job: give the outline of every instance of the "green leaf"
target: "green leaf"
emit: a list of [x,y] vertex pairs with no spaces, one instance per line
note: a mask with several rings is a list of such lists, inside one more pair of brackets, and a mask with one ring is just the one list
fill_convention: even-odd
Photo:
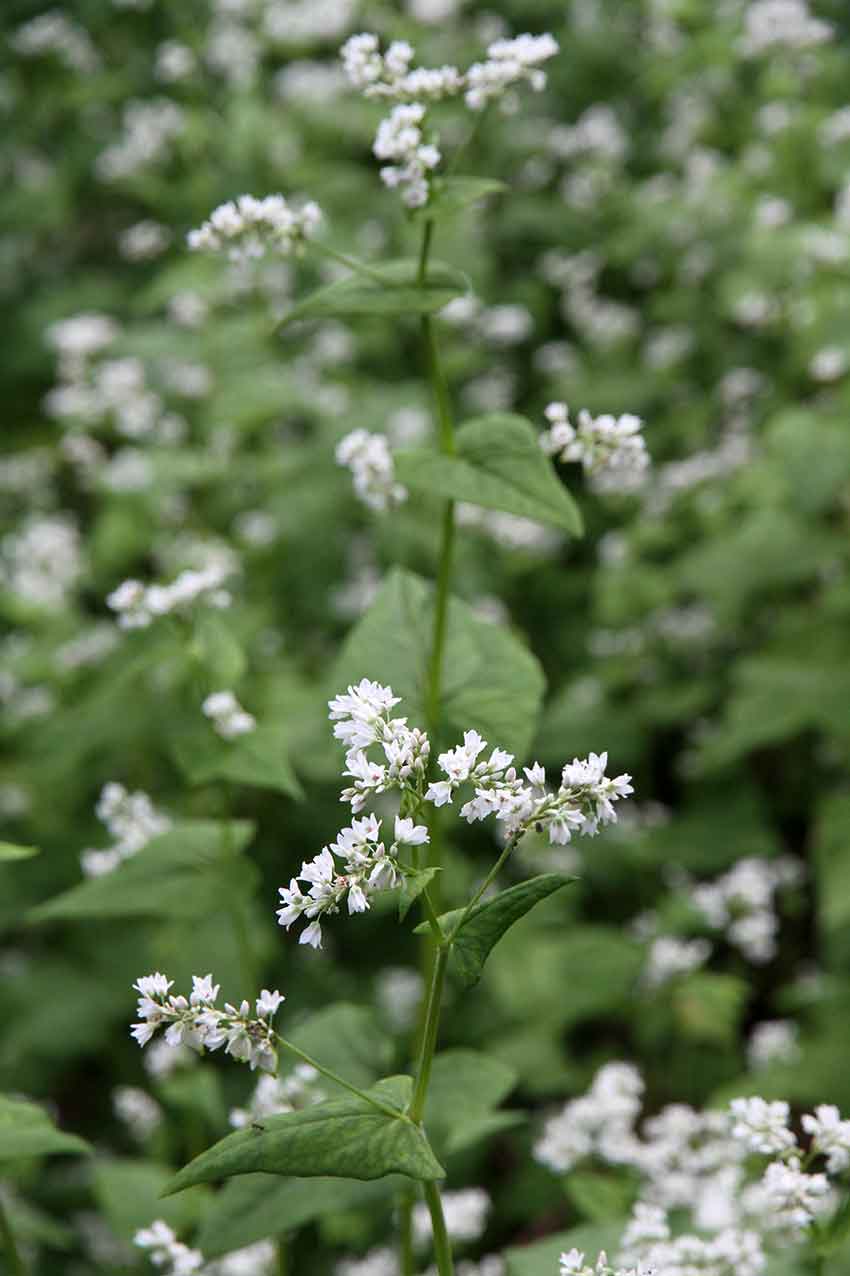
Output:
[[413,1090],[411,1077],[397,1076],[382,1080],[369,1092],[374,1099],[397,1110],[397,1116],[376,1108],[366,1099],[354,1097],[327,1101],[290,1113],[263,1119],[261,1131],[253,1127],[232,1133],[184,1167],[166,1188],[167,1195],[197,1184],[257,1171],[294,1177],[335,1176],[369,1181],[394,1172],[425,1182],[444,1177],[444,1173],[421,1129],[413,1124],[402,1114]]
[[219,1191],[206,1211],[196,1244],[208,1258],[214,1258],[274,1235],[293,1231],[320,1217],[350,1209],[367,1209],[380,1203],[391,1190],[392,1179],[373,1182],[348,1181],[335,1178],[284,1179],[268,1174],[247,1174],[231,1180]]
[[203,665],[212,682],[217,686],[229,688],[236,684],[244,672],[246,665],[245,655],[240,643],[233,633],[227,621],[219,611],[207,609],[198,611],[193,641],[189,650]]
[[[522,882],[475,906],[461,924],[464,909],[458,909],[442,915],[440,921],[443,928],[452,938],[452,950],[457,971],[465,986],[470,987],[477,983],[489,954],[509,928],[540,902],[555,892],[579,879],[561,874],[543,874]],[[424,922],[415,929],[422,934],[425,926]]]
[[[369,1087],[392,1066],[394,1051],[393,1043],[380,1026],[376,1012],[371,1008],[340,1002],[328,1006],[310,1015],[286,1035],[299,1048],[359,1088]],[[322,1077],[321,1086],[336,1091],[333,1083]]]
[[28,859],[40,853],[39,848],[31,846],[25,846],[4,842],[0,842],[0,862],[7,862]]
[[399,920],[403,921],[412,906],[430,882],[440,870],[436,865],[418,870],[414,869],[406,871],[400,892],[399,905]]
[[339,317],[418,315],[433,313],[455,298],[470,291],[468,281],[461,271],[444,263],[431,262],[424,285],[418,284],[418,259],[410,258],[392,261],[371,269],[369,274],[357,273],[319,289],[294,307],[283,320],[281,328],[297,320]]
[[628,1213],[635,1197],[635,1184],[627,1178],[596,1170],[582,1170],[569,1173],[564,1180],[565,1191],[578,1212],[592,1222],[603,1223],[608,1219]]
[[464,1049],[441,1052],[434,1058],[425,1114],[425,1125],[438,1152],[450,1153],[470,1146],[489,1135],[523,1119],[524,1114],[494,1111],[515,1086],[517,1075],[513,1068],[485,1054]]
[[289,742],[285,728],[271,723],[259,725],[251,732],[232,741],[224,740],[216,734],[210,723],[200,719],[179,728],[172,737],[171,748],[178,765],[192,784],[204,784],[214,779],[223,779],[256,787],[274,789],[296,799],[303,798],[303,790],[288,759]]
[[101,1160],[94,1165],[92,1186],[97,1203],[114,1233],[122,1239],[131,1240],[137,1230],[150,1224],[153,1219],[160,1218],[178,1230],[194,1225],[209,1194],[209,1189],[197,1189],[182,1196],[177,1200],[161,1201],[160,1196],[171,1175],[167,1167],[151,1161],[117,1158]]
[[89,1155],[92,1151],[88,1143],[74,1135],[66,1134],[57,1129],[44,1109],[33,1103],[0,1095],[0,1161],[24,1159],[55,1154],[68,1154]]
[[148,916],[166,918],[202,916],[224,901],[231,900],[234,892],[241,895],[250,890],[257,873],[250,861],[235,858],[253,837],[254,825],[247,821],[193,821],[178,824],[154,839],[135,855],[122,863],[113,872],[88,880],[33,909],[27,917],[31,922]]
[[[459,739],[464,731],[475,727],[489,742],[523,757],[533,738],[545,683],[538,661],[511,631],[478,618],[467,604],[453,597],[449,603],[440,714],[446,741]],[[367,676],[390,684],[404,702],[404,711],[413,726],[427,724],[425,701],[431,645],[433,588],[418,576],[396,568],[387,577],[374,602],[349,635],[334,669],[334,688],[342,688]]]
[[740,1020],[749,996],[750,988],[746,980],[730,974],[698,971],[681,980],[673,991],[673,1008],[683,1034],[694,1040],[713,1043],[731,1048],[736,1042]]
[[462,176],[434,178],[431,183],[431,193],[427,205],[414,211],[414,220],[442,222],[463,211],[473,204],[488,196],[502,193],[508,190],[508,186],[503,182],[492,179]]
[[602,1225],[598,1224],[582,1225],[569,1230],[553,1234],[538,1242],[521,1248],[513,1248],[506,1251],[507,1276],[550,1276],[558,1270],[559,1254],[574,1247],[585,1253],[588,1262],[594,1266],[598,1253],[603,1250],[615,1251],[619,1244],[626,1222],[625,1218],[619,1221],[612,1221]]
[[531,423],[520,415],[495,413],[467,422],[459,428],[456,438],[457,454],[449,455],[430,449],[416,449],[395,453],[396,472],[401,482],[412,488],[506,512],[522,517],[552,524],[578,537],[583,531],[582,516],[566,487],[561,483],[539,445],[536,431]]

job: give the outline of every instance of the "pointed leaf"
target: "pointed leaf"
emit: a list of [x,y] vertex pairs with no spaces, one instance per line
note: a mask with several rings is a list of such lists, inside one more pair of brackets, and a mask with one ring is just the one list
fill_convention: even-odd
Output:
[[[287,1035],[296,1046],[361,1089],[374,1084],[392,1065],[394,1054],[393,1042],[381,1027],[375,1009],[339,1001],[307,1016]],[[322,1077],[320,1084],[323,1091],[336,1096],[339,1092],[332,1081]]]
[[447,455],[428,448],[397,452],[394,457],[398,478],[408,487],[510,513],[518,516],[552,524],[576,536],[582,535],[583,526],[580,513],[568,490],[558,479],[550,462],[541,450],[534,425],[521,416],[505,413],[495,413],[467,422],[457,431],[457,454]]
[[7,862],[28,859],[40,853],[39,848],[31,846],[25,846],[4,842],[0,842],[0,862]]
[[440,1053],[434,1059],[425,1114],[425,1125],[438,1153],[455,1151],[472,1145],[490,1134],[523,1119],[523,1114],[494,1111],[515,1086],[517,1078],[515,1070],[497,1059],[475,1051],[458,1049]]
[[444,263],[431,262],[424,285],[418,282],[419,260],[412,258],[388,262],[365,273],[355,273],[318,290],[293,307],[283,321],[281,328],[297,320],[336,317],[419,315],[435,312],[457,297],[470,291],[468,281],[462,272]]
[[32,910],[28,919],[34,922],[144,916],[167,917],[187,917],[203,915],[235,893],[245,894],[255,879],[254,865],[236,857],[253,836],[254,825],[247,821],[192,821],[174,825],[108,874],[87,880]]
[[252,731],[232,741],[226,740],[217,735],[208,721],[198,720],[176,732],[171,741],[171,748],[176,761],[191,784],[202,784],[214,779],[224,779],[256,787],[275,789],[297,799],[303,798],[303,791],[289,761],[287,732],[281,726],[271,723],[259,725]]
[[227,1182],[206,1209],[196,1243],[207,1258],[215,1258],[274,1235],[293,1231],[318,1218],[352,1209],[370,1210],[392,1197],[395,1183],[403,1181],[390,1178],[369,1182],[348,1181],[337,1178],[285,1178],[261,1173],[242,1175]]
[[[520,883],[477,905],[462,924],[463,908],[441,915],[440,921],[443,928],[452,938],[452,949],[457,970],[462,982],[469,988],[477,983],[489,954],[509,928],[541,901],[578,878],[562,874],[543,874]],[[425,933],[422,924],[415,929],[419,933]],[[454,926],[459,928],[452,934]]]
[[400,892],[399,905],[399,920],[403,921],[412,906],[430,882],[440,870],[437,866],[431,866],[420,870],[408,870],[405,874]]
[[432,179],[431,192],[427,205],[414,211],[414,217],[418,220],[443,221],[464,210],[485,197],[504,192],[509,189],[505,183],[497,180],[477,177],[459,176]]
[[258,1171],[295,1177],[336,1176],[369,1181],[396,1172],[425,1182],[445,1176],[421,1128],[414,1125],[402,1114],[412,1091],[411,1077],[397,1076],[380,1081],[369,1093],[379,1102],[397,1110],[397,1116],[373,1106],[367,1099],[354,1097],[327,1101],[287,1114],[263,1119],[262,1130],[252,1127],[232,1133],[184,1167],[166,1188],[167,1195],[201,1183]]
[[89,1155],[93,1150],[84,1140],[74,1135],[64,1133],[56,1128],[46,1111],[36,1104],[0,1095],[0,1161],[15,1160],[57,1154]]
[[[545,682],[538,661],[511,631],[478,618],[467,604],[453,597],[449,602],[440,715],[442,726],[441,737],[455,744],[464,731],[474,727],[493,744],[523,757],[533,738]],[[396,568],[388,575],[373,604],[350,633],[334,670],[334,690],[368,677],[390,684],[404,702],[403,708],[412,725],[426,725],[426,692],[431,644],[433,586],[411,573]],[[393,641],[388,645],[386,635],[392,633]]]

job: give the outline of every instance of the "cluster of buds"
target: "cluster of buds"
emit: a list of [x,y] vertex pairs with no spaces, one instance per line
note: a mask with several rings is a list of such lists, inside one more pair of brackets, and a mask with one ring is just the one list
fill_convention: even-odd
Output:
[[131,1026],[131,1035],[144,1047],[160,1028],[164,1028],[164,1040],[171,1047],[188,1046],[200,1052],[206,1050],[214,1051],[222,1047],[235,1059],[248,1062],[252,1070],[258,1067],[272,1074],[278,1068],[272,1020],[284,997],[280,992],[263,989],[255,1003],[256,1017],[252,1017],[250,1003],[244,999],[237,1008],[227,1002],[222,1010],[216,1006],[220,986],[212,983],[212,975],[193,977],[193,988],[189,997],[168,995],[173,982],[163,974],[156,973],[141,977],[133,986],[139,994],[137,1010],[139,1022]]
[[[302,864],[300,873],[279,891],[283,904],[277,914],[279,923],[289,929],[296,920],[304,918],[309,922],[300,935],[299,943],[321,948],[321,918],[339,912],[345,900],[349,914],[365,912],[373,892],[396,888],[405,872],[399,860],[399,848],[404,845],[419,846],[429,842],[427,829],[408,818],[395,817],[394,840],[388,847],[380,839],[381,821],[371,814],[362,819],[354,819],[351,826],[341,830],[336,841],[327,846],[311,861]],[[299,883],[299,879],[308,886],[305,894]]]
[[492,815],[504,823],[509,838],[517,839],[530,830],[547,833],[551,844],[566,844],[574,834],[595,835],[600,826],[617,821],[614,803],[634,792],[628,773],[612,778],[606,777],[607,754],[591,754],[585,760],[575,759],[563,767],[560,787],[554,792],[548,790],[545,769],[538,762],[524,769],[525,782],[519,778],[511,754],[495,748],[487,761],[476,762],[487,745],[476,731],[464,733],[464,743],[438,757],[438,763],[446,778],[431,784],[425,796],[439,806],[450,803],[461,784],[471,784],[475,795],[460,808],[461,817],[472,823]]
[[650,462],[644,439],[641,434],[642,419],[629,413],[617,417],[607,414],[594,418],[586,409],[580,410],[575,427],[570,421],[567,405],[563,403],[552,403],[544,410],[551,427],[541,435],[541,445],[546,454],[558,456],[561,461],[580,463],[595,489],[602,491],[631,491],[643,484]]
[[[421,798],[430,757],[430,743],[426,733],[419,729],[407,727],[407,718],[390,718],[390,711],[399,701],[390,688],[366,679],[329,702],[329,717],[334,723],[334,736],[347,746],[344,775],[352,779],[354,783],[342,791],[341,800],[349,802],[355,815],[362,810],[368,797],[392,790],[411,795],[416,801]],[[377,744],[384,754],[384,763],[373,762],[366,751]]]
[[296,209],[279,193],[259,199],[247,194],[218,206],[200,228],[190,231],[187,238],[189,249],[197,251],[226,252],[230,261],[243,262],[264,257],[268,249],[280,256],[291,256],[301,251],[307,239],[314,235],[323,218],[319,205],[311,201]]

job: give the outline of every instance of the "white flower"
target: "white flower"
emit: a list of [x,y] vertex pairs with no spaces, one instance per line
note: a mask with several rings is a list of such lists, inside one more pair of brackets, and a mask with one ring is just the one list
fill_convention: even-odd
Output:
[[802,1125],[805,1132],[812,1136],[812,1147],[819,1153],[827,1157],[827,1171],[831,1174],[840,1174],[850,1166],[850,1120],[842,1120],[839,1110],[835,1105],[823,1105],[816,1107],[814,1115],[806,1114],[802,1117]]
[[172,984],[164,975],[158,973],[138,979],[133,986],[140,994],[137,1011],[140,1021],[132,1026],[131,1034],[141,1046],[146,1045],[160,1028],[164,1028],[164,1040],[172,1047],[189,1046],[198,1051],[218,1049],[223,1045],[234,1058],[247,1061],[253,1071],[257,1067],[270,1072],[276,1071],[277,1061],[271,1018],[283,999],[280,993],[264,990],[257,1002],[258,1019],[250,1018],[250,1004],[244,1000],[238,1008],[226,1003],[223,1011],[215,1005],[220,990],[210,976],[193,976],[191,997],[168,995]]
[[793,1231],[799,1231],[809,1226],[819,1214],[831,1206],[831,1189],[827,1177],[822,1174],[807,1174],[801,1170],[799,1159],[793,1156],[787,1163],[776,1161],[768,1165],[760,1185],[766,1206],[775,1215],[770,1224],[777,1228],[789,1228]]
[[553,36],[549,33],[538,36],[524,34],[512,39],[501,39],[489,44],[486,60],[472,65],[467,72],[465,102],[472,111],[480,111],[492,101],[503,96],[508,89],[526,81],[534,91],[541,91],[546,85],[546,74],[540,69],[541,64],[557,54],[559,47]]
[[358,429],[345,436],[337,446],[335,454],[338,463],[350,469],[356,494],[362,502],[372,509],[382,512],[402,504],[407,498],[407,488],[396,482],[393,459],[386,436]]
[[174,1231],[162,1220],[156,1220],[147,1228],[138,1230],[134,1237],[134,1245],[149,1251],[151,1260],[156,1266],[165,1270],[166,1276],[189,1276],[203,1267],[204,1259],[200,1251],[192,1250],[177,1240]]
[[654,940],[650,948],[644,973],[644,981],[649,987],[658,988],[680,975],[689,973],[703,965],[711,957],[712,945],[705,939],[684,940],[673,936],[660,936]]
[[117,1117],[126,1124],[132,1136],[143,1143],[161,1124],[163,1114],[159,1104],[143,1090],[129,1086],[118,1086],[112,1093],[112,1106]]
[[814,17],[809,12],[806,0],[754,0],[747,6],[745,32],[740,41],[741,51],[748,56],[757,56],[776,48],[804,49],[824,43],[833,38],[834,29],[830,23]]
[[299,253],[307,240],[315,234],[322,220],[321,209],[313,202],[307,202],[297,209],[280,194],[273,194],[260,199],[246,194],[217,207],[199,229],[190,231],[187,238],[189,249],[197,251],[226,252],[230,261],[241,262],[262,258],[269,249],[279,256],[289,256]]
[[735,1121],[732,1131],[733,1137],[741,1140],[750,1151],[767,1155],[781,1154],[796,1146],[796,1140],[788,1125],[790,1112],[788,1103],[783,1101],[769,1102],[760,1097],[732,1099],[730,1110]]
[[218,608],[230,605],[230,596],[221,587],[233,570],[229,563],[212,561],[200,569],[185,569],[170,584],[145,586],[135,580],[126,580],[107,596],[107,605],[118,614],[118,626],[123,629],[146,628],[159,616],[186,610],[200,601]]
[[171,820],[154,807],[149,797],[141,791],[130,793],[120,784],[111,781],[102,789],[95,812],[115,841],[113,845],[105,850],[86,849],[81,854],[81,864],[84,874],[89,877],[100,876],[115,869],[124,860],[133,856],[151,840],[171,828]]
[[[487,1192],[480,1188],[473,1187],[459,1191],[442,1193],[442,1202],[447,1230],[451,1238],[459,1242],[469,1242],[477,1240],[484,1232],[487,1218],[492,1202]],[[431,1238],[432,1232],[430,1213],[425,1203],[421,1202],[414,1207],[413,1219],[414,1233],[419,1244],[426,1242]]]
[[212,721],[215,730],[223,739],[231,740],[253,731],[256,726],[256,719],[241,707],[232,691],[221,691],[208,695],[202,703],[202,713]]
[[540,444],[548,454],[558,456],[563,462],[580,462],[596,489],[602,491],[631,491],[643,484],[650,463],[644,439],[640,433],[642,421],[634,415],[624,414],[619,417],[604,415],[595,418],[585,410],[579,411],[577,427],[571,424],[566,403],[552,403],[544,410],[551,427],[541,435]]
[[798,1042],[799,1030],[797,1024],[789,1020],[774,1020],[760,1022],[752,1030],[747,1048],[747,1056],[750,1067],[754,1069],[766,1067],[774,1063],[793,1063],[799,1061],[800,1053]]
[[424,845],[430,840],[427,827],[415,824],[413,820],[408,818],[402,818],[397,816],[395,820],[394,832],[395,842],[408,845]]
[[401,190],[403,203],[410,208],[420,207],[427,203],[429,196],[429,173],[438,166],[441,158],[440,150],[431,142],[426,141],[422,130],[427,108],[420,102],[395,106],[388,117],[380,123],[373,146],[376,159],[393,161],[381,169],[381,178],[388,187]]

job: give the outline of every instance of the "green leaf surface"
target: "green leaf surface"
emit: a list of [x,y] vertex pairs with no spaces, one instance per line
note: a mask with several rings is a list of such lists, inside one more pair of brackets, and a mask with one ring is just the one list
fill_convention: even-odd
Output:
[[253,837],[254,825],[247,821],[193,821],[179,824],[154,839],[134,856],[121,863],[113,872],[88,880],[33,909],[28,918],[34,922],[149,916],[175,918],[203,915],[235,893],[250,889],[255,877],[253,866],[245,860],[235,858]]
[[565,1175],[564,1184],[567,1195],[579,1213],[591,1222],[602,1223],[612,1217],[618,1217],[629,1212],[635,1196],[635,1183],[622,1175],[596,1170],[575,1170]]
[[498,180],[469,176],[434,178],[431,183],[431,193],[427,205],[414,212],[414,220],[440,222],[449,219],[488,196],[502,193],[508,190],[508,185]]
[[445,1176],[422,1130],[402,1115],[412,1093],[412,1078],[400,1075],[383,1080],[368,1092],[377,1101],[398,1111],[396,1116],[380,1109],[365,1099],[355,1097],[326,1101],[291,1113],[263,1119],[262,1131],[252,1127],[232,1133],[184,1167],[166,1188],[168,1195],[197,1184],[257,1171],[294,1177],[333,1176],[363,1180],[376,1179],[395,1172],[417,1180],[431,1181]]
[[400,891],[399,904],[399,920],[403,921],[414,903],[440,870],[437,866],[432,866],[419,870],[410,870],[406,872]]
[[584,1252],[590,1265],[594,1265],[599,1252],[605,1250],[609,1253],[616,1250],[627,1222],[624,1218],[621,1222],[613,1221],[602,1225],[594,1223],[553,1234],[536,1243],[520,1248],[513,1248],[506,1251],[507,1276],[551,1276],[558,1271],[560,1254],[575,1247]]
[[516,1123],[524,1114],[494,1111],[515,1086],[517,1078],[515,1070],[499,1060],[475,1051],[459,1049],[440,1053],[434,1059],[425,1114],[425,1125],[438,1153],[448,1153],[468,1147],[491,1134]]
[[[286,1034],[293,1044],[359,1088],[369,1087],[392,1066],[394,1044],[380,1026],[376,1012],[371,1008],[340,1002],[328,1006],[312,1014]],[[329,1092],[337,1093],[334,1083],[323,1077],[319,1085]]]
[[213,1203],[206,1211],[196,1243],[206,1257],[213,1258],[277,1234],[293,1231],[318,1218],[352,1209],[367,1209],[381,1203],[393,1190],[393,1179],[364,1182],[336,1178],[282,1179],[275,1175],[261,1173],[242,1175],[229,1181],[216,1195]]
[[188,726],[184,726],[173,735],[171,745],[175,759],[188,780],[194,784],[204,784],[217,778],[255,787],[274,789],[296,799],[303,798],[303,791],[288,759],[289,744],[285,728],[271,723],[259,725],[251,732],[232,741],[224,740],[215,733],[211,724],[205,720],[199,720]]
[[578,537],[583,531],[581,515],[567,488],[561,483],[539,445],[537,432],[531,422],[520,416],[507,413],[494,413],[462,424],[456,435],[456,454],[450,455],[423,448],[396,452],[395,461],[398,478],[408,487],[510,513],[517,516],[552,524]]
[[98,1161],[93,1168],[92,1184],[95,1200],[115,1235],[129,1242],[138,1229],[148,1226],[153,1219],[160,1218],[177,1230],[194,1225],[209,1195],[209,1189],[199,1188],[168,1201],[161,1201],[160,1196],[171,1175],[167,1167],[151,1161],[117,1158]]
[[[528,751],[535,730],[545,682],[538,661],[511,631],[478,618],[467,604],[453,597],[449,604],[440,713],[445,740],[455,742],[467,730],[474,727],[491,743],[522,757]],[[425,703],[432,628],[433,589],[424,579],[397,568],[388,575],[372,605],[350,633],[334,669],[333,686],[340,689],[367,676],[390,684],[404,702],[403,710],[412,725],[426,725]]]
[[444,263],[431,262],[424,285],[418,282],[418,259],[408,258],[388,262],[378,267],[370,268],[370,274],[355,273],[318,290],[293,307],[283,321],[281,328],[295,321],[335,317],[419,315],[433,313],[455,298],[470,291],[468,281],[461,271]]
[[194,636],[190,651],[202,664],[214,686],[231,688],[239,681],[246,667],[245,654],[229,623],[220,612],[206,608],[197,613]]
[[[454,927],[458,927],[452,937],[452,950],[457,971],[465,986],[472,987],[478,982],[489,954],[509,928],[540,902],[578,878],[562,874],[542,874],[506,889],[495,896],[476,905],[462,923],[463,908],[441,915],[440,922],[446,932],[452,934]],[[424,924],[420,924],[416,931],[423,932]]]
[[39,848],[32,846],[25,846],[4,842],[0,842],[0,862],[8,862],[28,859],[40,853]]
[[64,1133],[56,1128],[46,1111],[35,1103],[0,1095],[0,1161],[9,1161],[58,1154],[90,1155],[92,1150],[88,1143],[74,1135]]

